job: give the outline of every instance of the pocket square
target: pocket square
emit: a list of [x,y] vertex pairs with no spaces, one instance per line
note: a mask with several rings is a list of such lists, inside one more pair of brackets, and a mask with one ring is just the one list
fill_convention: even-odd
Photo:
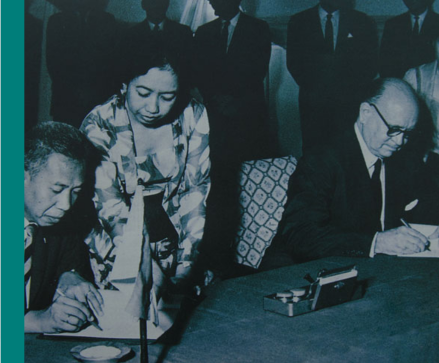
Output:
[[404,209],[405,211],[409,211],[413,209],[418,203],[418,201],[420,200],[416,199],[415,200],[406,205]]
[[350,32],[348,35],[348,38],[353,38],[353,36]]

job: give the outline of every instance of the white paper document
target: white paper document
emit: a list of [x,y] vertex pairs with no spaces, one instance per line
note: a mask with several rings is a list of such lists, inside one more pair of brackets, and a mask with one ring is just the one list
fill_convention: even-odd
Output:
[[[434,239],[430,239],[429,249],[419,253],[409,254],[403,254],[397,256],[401,257],[411,257],[434,258],[439,258],[439,239],[438,238]],[[424,236],[429,237],[436,230],[437,226],[432,225],[414,224],[410,224],[410,227],[418,231],[424,235]]]
[[[124,310],[130,297],[123,288],[122,284],[117,284],[120,291],[108,290],[99,290],[104,299],[104,315],[100,317],[96,315],[98,320],[99,326],[104,330],[101,331],[91,325],[81,331],[73,333],[67,332],[56,334],[47,334],[49,335],[79,337],[118,339],[140,339],[140,334],[139,321]],[[173,311],[165,310],[161,310],[159,305],[159,326],[155,326],[149,320],[147,323],[147,336],[149,340],[156,340],[167,330],[172,326],[173,321],[171,317]]]

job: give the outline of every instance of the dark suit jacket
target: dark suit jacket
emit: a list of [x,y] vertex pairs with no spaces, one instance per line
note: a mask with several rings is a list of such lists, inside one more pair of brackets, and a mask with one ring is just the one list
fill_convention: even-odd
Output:
[[418,66],[422,64],[431,62],[435,60],[434,48],[431,42],[435,37],[439,35],[439,15],[432,11],[428,11],[416,42],[412,42],[412,28],[410,16],[408,12],[395,17],[386,21],[381,43],[380,58],[380,75],[383,77],[395,77],[402,78],[407,70]]
[[300,87],[300,93],[304,90],[318,90],[330,94],[335,88],[346,93],[352,88],[373,79],[377,71],[377,52],[378,46],[375,25],[372,19],[363,13],[354,10],[340,11],[340,21],[336,47],[333,55],[326,54],[323,34],[318,11],[319,7],[317,6],[292,16],[288,24],[287,43],[287,65],[290,72]]
[[292,16],[288,24],[287,43],[287,68],[299,86],[299,102],[301,117],[303,147],[305,151],[315,146],[332,140],[349,127],[358,109],[356,104],[360,98],[360,93],[364,85],[374,78],[378,70],[378,42],[375,24],[372,19],[363,13],[352,10],[340,10],[339,26],[336,45],[333,54],[327,53],[319,15],[319,5]]
[[[340,255],[365,257],[369,256],[372,240],[379,227],[379,215],[373,211],[373,201],[370,177],[356,136],[353,129],[348,131],[330,148],[304,156],[300,161],[295,172],[290,179],[287,204],[279,232],[279,241],[297,262],[320,258],[332,255]],[[420,210],[425,207],[425,180],[420,176],[423,164],[409,155],[399,153],[385,160],[385,230],[401,226],[400,218],[405,217],[409,222],[420,222],[409,218],[404,211],[405,206],[414,200],[420,199],[415,209]],[[430,205],[425,215],[429,217],[421,222],[438,224],[439,220],[439,207]],[[438,202],[439,192],[436,188],[435,195]]]
[[[263,21],[241,13],[226,55],[220,48],[221,20],[217,19],[199,27],[195,35],[197,79],[197,85],[201,92],[208,110],[212,129],[211,133],[213,144],[219,133],[227,134],[224,138],[233,149],[234,140],[241,145],[241,150],[246,150],[245,143],[250,148],[251,138],[257,139],[256,135],[248,136],[253,132],[261,132],[264,127],[263,123],[267,121],[263,82],[268,70],[271,51],[270,31],[267,23]],[[215,103],[215,97],[229,97],[229,102],[226,115]],[[214,118],[217,114],[219,118],[217,123]],[[213,145],[213,154],[216,149]]]
[[[159,32],[159,35],[169,48],[185,58],[185,60],[191,61],[193,50],[193,33],[189,27],[169,19],[165,19],[163,30]],[[126,30],[122,37],[120,49],[122,63],[125,52],[131,52],[135,49],[136,54],[146,54],[151,51],[148,42],[152,35],[154,34],[149,25],[146,19]]]
[[113,15],[102,11],[92,11],[84,18],[73,12],[65,11],[52,15],[49,19],[47,27],[46,62],[52,82],[52,96],[51,113],[56,120],[72,124],[74,126],[79,127],[83,119],[92,108],[103,102],[114,93],[112,76],[114,76],[114,50],[116,43],[117,25]]
[[92,282],[93,281],[93,274],[91,270],[88,248],[82,240],[74,235],[69,235],[53,228],[40,228],[34,239],[34,249],[32,258],[31,284],[29,310],[41,310],[46,308],[51,305],[53,296],[57,286],[59,277],[63,273],[74,269],[84,278]]

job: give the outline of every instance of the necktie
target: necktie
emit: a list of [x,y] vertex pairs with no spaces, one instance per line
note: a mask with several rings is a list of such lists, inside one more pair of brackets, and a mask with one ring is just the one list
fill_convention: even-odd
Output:
[[228,53],[227,52],[227,48],[229,33],[229,29],[230,21],[226,20],[227,21],[223,21],[222,25],[221,34],[221,48],[224,54]]
[[25,284],[27,283],[30,277],[31,273],[32,260],[33,246],[33,239],[36,232],[36,226],[32,224],[29,224],[25,229]]
[[413,38],[416,38],[419,34],[419,16],[415,16],[415,21],[413,29]]
[[159,34],[160,28],[159,24],[155,24],[153,28],[153,32],[157,34],[158,32]]
[[36,225],[30,224],[25,228],[25,232],[24,236],[25,240],[25,256],[24,265],[25,287],[25,311],[27,308],[26,286],[29,281],[31,274],[32,261],[33,247],[34,247],[33,240],[36,233],[36,229],[37,229]]
[[[375,164],[374,169],[371,180],[372,186],[372,187],[374,210],[377,216],[379,221],[381,220],[382,202],[382,193],[381,180],[380,178],[382,163],[381,159],[378,159]],[[379,230],[383,229],[382,228],[381,225],[381,221],[379,224]]]
[[334,37],[332,20],[332,14],[328,12],[325,28],[325,40],[327,52],[330,54],[332,54],[334,50],[334,42],[333,35]]

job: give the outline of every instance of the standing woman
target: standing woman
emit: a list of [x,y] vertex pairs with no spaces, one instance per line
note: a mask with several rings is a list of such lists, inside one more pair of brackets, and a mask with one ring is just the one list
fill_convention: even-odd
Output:
[[[143,231],[148,237],[152,260],[153,278],[153,290],[159,299],[166,285],[186,286],[191,276],[191,269],[198,255],[197,247],[204,233],[206,199],[210,188],[209,129],[207,114],[203,106],[189,97],[188,77],[185,65],[180,62],[178,55],[174,54],[159,43],[153,43],[149,55],[124,54],[127,68],[121,71],[122,86],[119,94],[113,96],[105,103],[94,108],[83,122],[81,129],[94,145],[102,152],[103,160],[96,174],[96,188],[94,200],[100,223],[87,239],[91,252],[91,258],[96,280],[102,286],[109,287],[109,277],[121,245],[127,242],[127,234],[132,233],[129,220],[143,215]],[[139,200],[143,210],[135,216],[134,205],[140,204],[134,201]]]

